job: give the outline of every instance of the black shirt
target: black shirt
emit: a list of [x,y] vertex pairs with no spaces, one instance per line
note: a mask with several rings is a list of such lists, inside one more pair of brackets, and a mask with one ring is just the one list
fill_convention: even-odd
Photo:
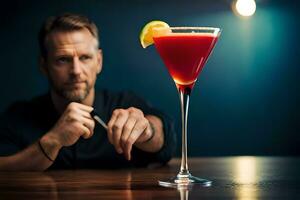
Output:
[[[113,145],[109,143],[106,130],[100,125],[96,123],[93,136],[88,139],[81,138],[73,145],[69,147],[63,147],[59,152],[58,156],[50,169],[61,168],[114,168],[138,166],[146,166],[151,163],[158,163],[163,164],[170,160],[175,150],[175,134],[172,122],[167,116],[148,105],[145,101],[131,93],[127,92],[117,93],[113,93],[106,90],[100,90],[95,93],[94,107],[105,122],[108,122],[114,109],[121,108],[125,109],[133,106],[142,110],[145,115],[154,115],[160,118],[163,122],[164,136],[164,144],[161,150],[156,153],[148,153],[133,147],[132,152],[132,161],[127,161],[123,155],[116,152]],[[52,128],[59,118],[59,114],[56,112],[49,93],[45,95],[37,97],[27,102],[19,102],[14,104],[3,113],[0,118],[0,156],[6,156],[14,154],[35,142]]]

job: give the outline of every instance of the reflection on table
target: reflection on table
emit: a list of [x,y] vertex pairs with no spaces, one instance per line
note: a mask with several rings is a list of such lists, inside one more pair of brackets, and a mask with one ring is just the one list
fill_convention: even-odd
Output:
[[300,199],[300,174],[299,170],[300,166],[300,158],[286,157],[219,157],[215,158],[193,158],[189,160],[191,172],[197,176],[213,180],[212,187],[203,187],[195,186],[188,188],[166,188],[158,185],[158,180],[168,178],[173,175],[176,175],[180,166],[180,159],[173,159],[168,166],[152,169],[93,170],[65,170],[41,172],[0,172],[0,199],[110,199],[122,199],[126,200],[139,199],[178,199],[182,200],[203,199],[236,199],[240,200],[257,199]]

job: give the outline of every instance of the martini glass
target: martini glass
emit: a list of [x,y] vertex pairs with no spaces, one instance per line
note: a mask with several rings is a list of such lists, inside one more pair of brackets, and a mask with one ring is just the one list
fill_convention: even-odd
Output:
[[216,43],[220,34],[220,28],[204,27],[156,27],[153,31],[158,33],[153,38],[155,46],[157,50],[175,83],[179,93],[181,107],[182,129],[182,150],[181,165],[179,173],[173,178],[166,180],[160,180],[158,185],[169,187],[188,187],[197,184],[205,186],[210,186],[212,181],[192,176],[188,169],[187,152],[187,125],[189,102],[190,95],[198,76],[206,62]]

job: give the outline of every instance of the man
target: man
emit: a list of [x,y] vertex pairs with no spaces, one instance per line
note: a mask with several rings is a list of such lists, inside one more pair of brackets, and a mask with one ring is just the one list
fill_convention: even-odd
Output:
[[[161,113],[147,105],[144,101],[130,93],[115,94],[105,90],[96,91],[94,87],[97,75],[102,71],[102,52],[99,46],[97,26],[84,16],[72,14],[64,14],[60,16],[49,18],[42,27],[39,36],[39,42],[41,54],[40,63],[40,69],[50,82],[50,90],[48,94],[36,98],[28,102],[17,103],[10,107],[2,116],[0,120],[0,170],[41,170],[60,168],[86,168],[144,166],[153,163],[165,163],[171,159],[175,146],[175,135],[169,119]],[[91,113],[95,108],[99,115],[107,124],[107,130],[93,120]]]

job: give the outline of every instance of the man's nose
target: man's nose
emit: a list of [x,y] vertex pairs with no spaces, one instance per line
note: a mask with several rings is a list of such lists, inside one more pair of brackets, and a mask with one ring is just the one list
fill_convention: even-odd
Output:
[[82,71],[82,64],[81,64],[79,59],[75,57],[73,60],[73,63],[71,71],[72,73],[77,75],[81,73]]

